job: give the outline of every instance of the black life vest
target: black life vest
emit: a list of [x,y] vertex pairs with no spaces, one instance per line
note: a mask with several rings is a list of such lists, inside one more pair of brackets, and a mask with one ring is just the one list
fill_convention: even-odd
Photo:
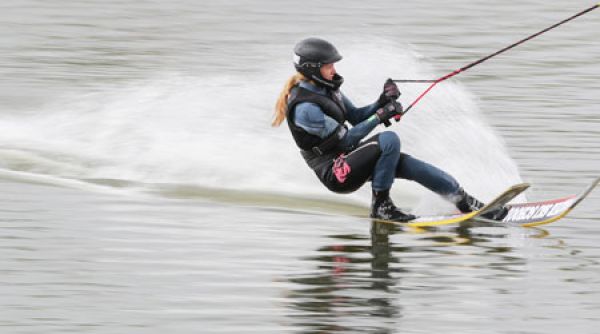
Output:
[[[316,93],[296,85],[291,91],[288,99],[287,112],[286,116],[288,125],[295,141],[297,145],[303,152],[303,156],[310,155],[311,151],[315,156],[321,156],[325,154],[338,153],[341,151],[339,144],[341,140],[345,135],[347,131],[345,124],[346,120],[346,111],[340,96],[327,96]],[[294,121],[295,115],[295,108],[299,103],[309,102],[318,105],[325,114],[337,121],[339,125],[333,133],[326,138],[320,138],[320,137],[309,133],[302,128],[296,125]]]

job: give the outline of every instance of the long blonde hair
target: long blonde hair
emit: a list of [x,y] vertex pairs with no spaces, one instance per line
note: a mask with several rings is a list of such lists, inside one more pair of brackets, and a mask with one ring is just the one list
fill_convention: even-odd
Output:
[[287,104],[290,92],[292,88],[306,78],[300,73],[296,73],[287,80],[282,91],[281,92],[275,106],[275,113],[274,118],[271,125],[274,127],[278,127],[285,120],[287,109]]

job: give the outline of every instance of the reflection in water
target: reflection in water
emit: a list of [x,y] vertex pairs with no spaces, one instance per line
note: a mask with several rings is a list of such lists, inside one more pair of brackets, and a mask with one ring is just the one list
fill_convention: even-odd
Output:
[[[320,248],[317,252],[326,254],[306,259],[318,263],[318,272],[289,279],[300,287],[294,290],[290,297],[293,309],[300,312],[292,313],[300,320],[294,324],[300,326],[304,333],[329,333],[358,331],[370,333],[391,333],[395,322],[401,318],[401,308],[397,303],[399,290],[395,288],[399,279],[392,276],[389,263],[399,261],[392,254],[389,237],[393,231],[394,225],[374,223],[371,229],[370,245],[364,242],[369,237],[358,235],[336,235],[330,237],[336,240],[336,244]],[[367,326],[362,320],[367,320]]]
[[[297,288],[292,290],[289,296],[292,317],[295,326],[302,328],[302,333],[392,333],[399,329],[403,307],[416,301],[402,296],[402,291],[428,289],[427,284],[417,287],[402,283],[403,276],[407,281],[417,276],[436,282],[435,275],[460,276],[460,272],[453,271],[453,265],[470,266],[492,276],[523,276],[525,263],[524,259],[512,253],[514,248],[493,240],[506,239],[507,233],[501,229],[494,232],[474,232],[473,225],[460,226],[447,233],[431,230],[415,235],[404,232],[394,225],[373,222],[369,236],[352,234],[328,236],[336,243],[317,249],[318,255],[303,259],[317,264],[316,270],[306,274],[295,275],[289,279]],[[463,262],[460,252],[453,250],[457,246],[472,246],[475,253],[482,256],[483,264]],[[438,267],[436,258],[455,256],[447,267]],[[403,239],[400,246],[389,241],[390,237],[395,234]],[[416,257],[413,255],[425,253],[433,256]]]

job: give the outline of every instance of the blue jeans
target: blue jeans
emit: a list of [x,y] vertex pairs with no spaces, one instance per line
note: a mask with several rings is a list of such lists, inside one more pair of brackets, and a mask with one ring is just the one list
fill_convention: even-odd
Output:
[[373,176],[372,186],[375,191],[387,190],[391,188],[395,178],[400,178],[414,181],[422,185],[428,189],[443,196],[457,193],[460,187],[457,181],[451,176],[437,167],[405,154],[400,154],[401,144],[396,132],[384,132],[379,135],[378,140],[381,152],[374,171]]

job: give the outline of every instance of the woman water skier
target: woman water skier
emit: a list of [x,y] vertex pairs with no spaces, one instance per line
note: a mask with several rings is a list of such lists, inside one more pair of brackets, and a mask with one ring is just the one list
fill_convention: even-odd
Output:
[[[399,178],[415,181],[453,203],[462,213],[480,209],[484,205],[463,190],[454,178],[440,169],[401,152],[400,140],[395,132],[385,131],[363,140],[377,125],[402,116],[402,105],[395,100],[400,96],[399,88],[390,80],[386,81],[382,93],[376,102],[358,109],[339,89],[343,82],[343,77],[336,72],[335,64],[343,58],[331,43],[319,38],[308,38],[299,42],[294,49],[294,65],[297,71],[286,83],[277,101],[273,126],[278,126],[286,119],[293,137],[304,159],[320,180],[329,190],[338,193],[351,193],[370,180],[372,184],[371,218],[404,222],[415,219],[414,215],[404,213],[395,206],[389,195],[394,179]],[[483,216],[493,219],[500,219],[505,210],[498,210]],[[346,122],[353,126],[348,129]]]

